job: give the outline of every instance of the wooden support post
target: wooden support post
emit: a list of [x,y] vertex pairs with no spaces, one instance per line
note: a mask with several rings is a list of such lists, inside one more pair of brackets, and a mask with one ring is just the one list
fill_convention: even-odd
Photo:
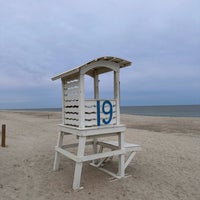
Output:
[[80,74],[79,79],[79,128],[85,128],[85,107],[84,92],[84,74]]
[[2,147],[6,147],[6,126],[4,123],[2,126],[2,138],[1,145]]
[[[126,155],[122,154],[120,156],[119,154],[118,169],[118,174],[121,178],[125,176],[125,165],[124,167],[125,163],[125,156]],[[122,150],[124,150],[124,132],[120,132],[119,134],[118,132],[118,140],[119,148]]]
[[[80,162],[81,161],[77,162],[76,162],[75,166],[74,177],[73,184],[73,188],[74,190],[81,189],[80,184],[81,180],[81,176],[83,163],[82,161]],[[77,158],[79,159],[84,156],[85,149],[86,137],[79,137],[79,142],[78,147]]]
[[120,101],[120,96],[119,91],[120,93],[119,77],[119,68],[118,71],[114,71],[114,97],[116,101],[116,111],[117,121],[117,125],[121,124],[120,123],[120,104],[119,99]]
[[[97,71],[95,68],[94,75],[94,99],[99,100],[99,76]],[[97,138],[94,138],[93,141],[93,148],[95,155],[97,152],[97,140],[98,142]],[[94,165],[96,162],[96,160],[93,160]]]
[[[55,157],[53,170],[55,171],[59,169],[60,157],[60,152],[56,151],[55,153]],[[61,148],[62,147],[63,141],[64,133],[60,131],[58,135],[58,138],[57,147]]]

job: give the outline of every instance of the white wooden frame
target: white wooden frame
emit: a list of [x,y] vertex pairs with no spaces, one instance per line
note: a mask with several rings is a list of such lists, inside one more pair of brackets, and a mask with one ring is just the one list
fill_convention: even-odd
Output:
[[[109,56],[98,58],[74,69],[67,71],[52,78],[52,80],[56,80],[60,78],[62,82],[62,124],[59,125],[59,129],[57,146],[55,148],[54,170],[59,170],[60,156],[61,154],[71,159],[76,162],[75,167],[73,185],[73,189],[79,189],[80,185],[83,162],[90,161],[95,165],[98,160],[107,157],[118,156],[118,172],[117,177],[120,178],[124,177],[126,165],[125,161],[124,132],[126,130],[125,126],[120,124],[120,87],[119,78],[120,68],[126,67],[131,65],[131,62],[123,59]],[[114,78],[114,99],[110,100],[106,99],[103,104],[99,98],[99,75],[113,70]],[[92,113],[91,116],[86,116],[86,111],[85,86],[84,75],[88,75],[92,77],[94,81],[94,102],[96,99],[96,119],[94,116],[95,111],[89,112],[87,113]],[[111,151],[105,152],[97,152],[98,137],[106,137],[109,136],[118,136],[118,149],[111,149]],[[77,147],[77,153],[76,155],[67,150],[67,148],[75,144],[63,145],[63,136],[73,135],[76,136],[78,140]],[[108,121],[105,120],[107,114],[104,107],[106,102],[112,112],[115,105],[115,114],[111,113]],[[93,155],[84,155],[86,145],[89,145],[93,144]],[[98,122],[95,126],[91,121],[91,119]],[[86,140],[93,138],[92,144]],[[102,105],[101,111],[104,111],[100,113],[100,108]],[[112,176],[117,176],[111,173],[110,173]]]
[[[123,164],[124,169],[124,173],[127,167],[130,163],[136,154],[136,152],[141,150],[141,146],[137,144],[135,144],[124,142],[124,146],[125,154],[128,154],[128,156],[126,160],[124,160],[124,166]],[[96,167],[102,171],[103,171],[109,174],[118,179],[121,177],[118,174],[119,174],[119,170],[117,174],[114,174],[114,173],[104,168],[104,164],[108,159],[109,158],[112,160],[113,156],[112,157],[108,157],[100,159],[99,161],[94,164],[95,163],[90,164],[95,167]],[[102,142],[98,142],[98,144],[100,147],[99,152],[103,152],[103,149],[106,148],[107,148],[113,151],[114,150],[120,149],[119,142],[117,141],[100,141]]]
[[[124,177],[125,172],[124,174],[125,166],[124,159],[125,151],[123,146],[124,142],[124,132],[126,129],[124,125],[107,127],[107,128],[103,127],[97,128],[99,129],[94,128],[82,129],[77,129],[69,127],[63,125],[59,125],[59,135],[57,145],[55,148],[55,150],[54,170],[59,170],[60,156],[61,154],[72,160],[76,162],[75,167],[73,183],[73,189],[75,190],[80,189],[81,177],[83,162],[89,161],[93,161],[99,159],[114,156],[119,156],[118,168],[119,168],[117,177],[120,178]],[[86,145],[93,144],[93,142],[87,142],[87,139],[102,137],[106,137],[109,136],[118,136],[118,140],[120,144],[120,145],[119,149],[114,150],[107,152],[103,152],[97,153],[95,150],[94,153],[90,155],[84,155]],[[76,144],[63,145],[63,136],[73,135],[77,136],[78,140],[78,143]],[[66,147],[71,147],[74,146],[78,146],[77,154],[76,155],[67,150]]]

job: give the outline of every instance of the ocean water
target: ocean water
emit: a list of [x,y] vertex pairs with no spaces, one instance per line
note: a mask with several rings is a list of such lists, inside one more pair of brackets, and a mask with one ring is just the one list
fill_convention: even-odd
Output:
[[200,117],[200,105],[171,105],[169,106],[122,106],[121,109],[121,114],[142,115],[145,116],[158,116],[177,117]]
[[[142,115],[143,116],[157,116],[176,117],[200,117],[200,105],[171,105],[169,106],[122,106],[120,109],[121,114]],[[41,108],[37,109],[25,109],[23,110],[32,111],[46,111],[57,112],[61,112],[61,108]],[[19,109],[22,110],[24,109]]]

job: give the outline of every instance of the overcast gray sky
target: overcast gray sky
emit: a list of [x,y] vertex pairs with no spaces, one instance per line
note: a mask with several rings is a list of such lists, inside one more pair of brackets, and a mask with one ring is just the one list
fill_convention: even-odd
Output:
[[[57,74],[85,63],[95,58],[108,55],[123,58],[133,62],[132,67],[121,69],[121,105],[160,105],[183,104],[200,104],[200,0],[194,0],[103,0],[99,1],[87,0],[0,0],[0,109],[13,108],[61,107],[61,88],[60,81],[52,82],[51,78]],[[104,77],[104,83],[108,82],[110,77]],[[110,90],[104,87],[105,95]]]

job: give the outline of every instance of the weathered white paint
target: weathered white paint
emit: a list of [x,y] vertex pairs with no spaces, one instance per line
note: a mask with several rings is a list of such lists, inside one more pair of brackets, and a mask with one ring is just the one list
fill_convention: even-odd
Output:
[[[115,155],[119,157],[118,167],[119,169],[117,175],[111,172],[108,172],[114,176],[120,178],[124,177],[124,171],[128,163],[125,163],[125,159],[124,136],[125,126],[120,124],[120,91],[119,78],[120,68],[122,68],[131,65],[131,62],[118,58],[109,56],[105,56],[91,61],[83,65],[53,77],[52,80],[56,80],[61,78],[62,82],[62,124],[59,125],[58,143],[55,149],[55,153],[54,170],[59,170],[60,154],[62,154],[76,162],[75,167],[73,185],[73,189],[79,189],[80,187],[81,175],[83,162],[88,161],[93,161],[94,167],[97,160]],[[99,75],[113,70],[114,76],[114,99],[99,99]],[[117,136],[119,144],[117,149],[112,149],[108,152],[97,152],[98,138],[101,137],[107,137],[109,136]],[[85,81],[85,75],[89,75],[93,78],[94,88],[94,99],[89,100],[85,99]],[[63,145],[63,137],[69,135],[73,135],[77,137],[78,141],[77,148],[77,154],[74,154],[64,147],[74,146],[75,144]],[[85,155],[85,146],[91,144],[93,145],[94,154],[90,155]],[[93,141],[87,142],[87,139],[93,139]],[[129,160],[131,161],[132,155]]]
[[[74,75],[80,73],[80,69],[83,68],[84,68],[91,63],[95,63],[101,61],[109,61],[111,63],[115,63],[119,64],[120,68],[126,67],[131,65],[131,62],[120,58],[108,56],[103,56],[105,57],[101,57],[93,60],[83,65],[73,69],[60,74],[52,78],[52,80],[56,80],[62,78],[66,78],[66,76],[69,80],[69,77]],[[99,66],[103,68],[102,69],[98,74],[104,73],[109,71],[113,71],[110,69],[111,70],[106,69],[106,71],[100,64]],[[92,75],[92,73],[88,73],[91,75]]]

